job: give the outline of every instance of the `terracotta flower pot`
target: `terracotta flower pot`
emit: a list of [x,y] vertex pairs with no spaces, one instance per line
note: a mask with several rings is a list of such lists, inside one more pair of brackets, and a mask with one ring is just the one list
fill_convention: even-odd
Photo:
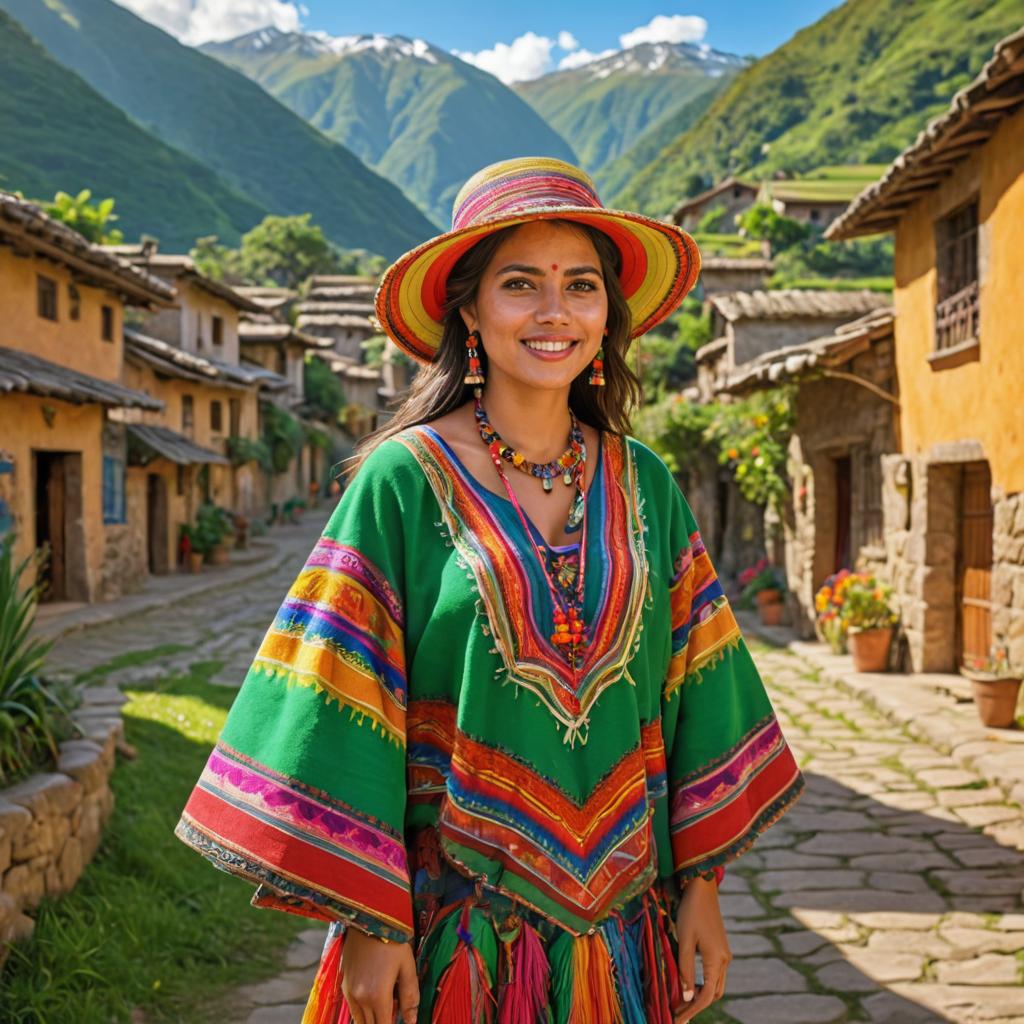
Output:
[[188,555],[188,561],[189,571],[194,574],[199,574],[202,570],[204,556],[201,552],[195,551],[190,551]]
[[853,658],[855,670],[859,672],[885,672],[888,668],[889,651],[893,631],[892,627],[877,628],[860,630],[852,628],[848,631],[848,646]]
[[974,673],[961,669],[962,674],[967,675],[970,680],[974,702],[980,719],[984,726],[996,728],[1007,728],[1015,723],[1017,701],[1021,680],[1013,678],[1001,678],[981,673]]
[[759,617],[762,624],[768,626],[776,626],[781,624],[784,610],[784,605],[781,600],[774,603],[769,603],[761,604],[758,609]]
[[781,602],[782,598],[780,590],[773,588],[759,590],[756,595],[758,607],[775,604]]
[[218,543],[210,552],[208,558],[210,564],[217,565],[225,565],[229,563],[229,556],[228,549],[222,544]]

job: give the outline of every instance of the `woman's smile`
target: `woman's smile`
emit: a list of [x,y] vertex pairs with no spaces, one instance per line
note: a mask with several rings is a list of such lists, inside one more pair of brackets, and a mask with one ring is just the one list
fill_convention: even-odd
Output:
[[565,358],[579,342],[577,338],[563,336],[535,336],[521,339],[526,348],[536,357],[548,361],[555,361]]

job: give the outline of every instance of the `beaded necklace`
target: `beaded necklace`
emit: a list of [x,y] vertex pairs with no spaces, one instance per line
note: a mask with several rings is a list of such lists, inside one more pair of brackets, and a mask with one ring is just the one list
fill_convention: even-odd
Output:
[[[566,598],[552,580],[546,560],[534,538],[525,515],[507,477],[502,462],[503,458],[518,467],[527,460],[503,441],[487,420],[479,393],[474,400],[481,438],[485,444],[539,562],[549,589],[554,607],[554,630],[550,638],[552,643],[566,658],[573,670],[575,683],[576,672],[582,665],[585,650],[589,640],[589,632],[582,618],[586,555],[586,485],[585,480],[586,446],[576,418],[572,413],[572,442],[568,451],[573,451],[576,456],[570,468],[562,468],[563,480],[568,485],[575,485],[576,493],[570,510],[566,532],[571,532],[581,525],[579,565],[572,599]],[[546,491],[550,492],[550,478],[543,478]],[[512,459],[503,454],[503,449],[513,453]],[[573,437],[577,432],[578,442]]]

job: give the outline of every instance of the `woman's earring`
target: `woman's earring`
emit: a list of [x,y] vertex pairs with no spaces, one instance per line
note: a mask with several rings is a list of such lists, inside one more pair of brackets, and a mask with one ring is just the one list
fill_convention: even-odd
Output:
[[482,338],[478,331],[474,330],[469,333],[466,342],[468,361],[468,368],[464,380],[464,384],[478,387],[486,382],[482,372],[481,363],[476,345]]
[[603,348],[600,348],[592,362],[592,367],[589,378],[589,384],[596,386],[605,386],[606,382],[603,370],[603,361],[604,357]]

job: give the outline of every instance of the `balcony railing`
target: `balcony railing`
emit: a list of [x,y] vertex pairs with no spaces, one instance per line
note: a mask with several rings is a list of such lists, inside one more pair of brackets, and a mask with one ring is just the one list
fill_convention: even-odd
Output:
[[974,281],[936,305],[936,351],[943,351],[978,337],[979,309],[979,295],[978,282]]

